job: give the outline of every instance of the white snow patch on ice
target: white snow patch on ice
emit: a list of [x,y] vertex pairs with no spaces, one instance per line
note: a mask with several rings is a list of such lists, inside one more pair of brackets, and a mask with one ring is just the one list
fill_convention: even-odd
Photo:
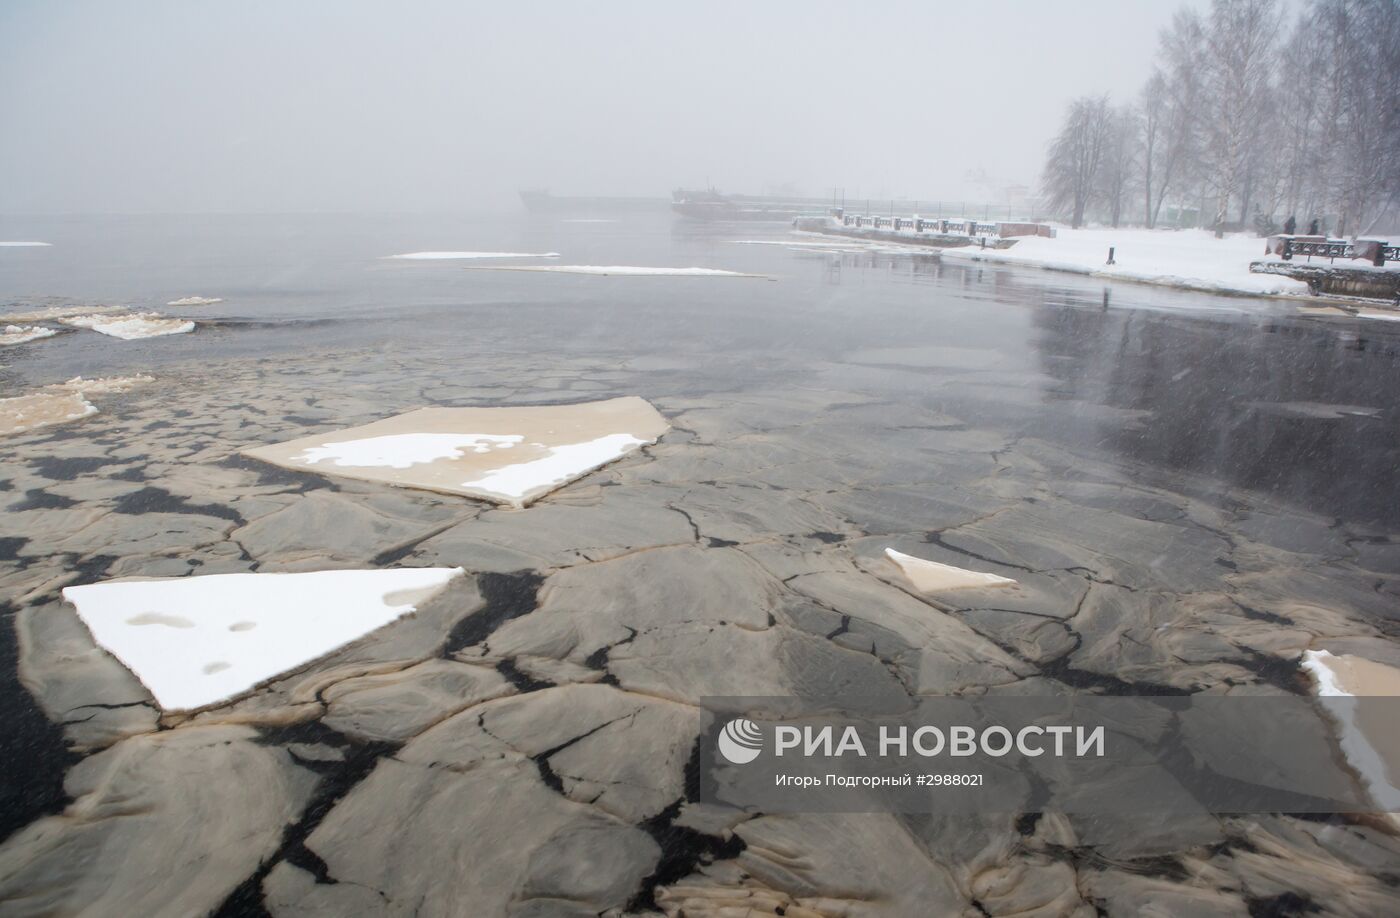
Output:
[[210,305],[223,302],[222,298],[214,298],[198,296],[188,296],[170,301],[165,305],[173,307],[181,307]]
[[465,251],[425,251],[388,256],[389,259],[410,260],[444,260],[518,258],[557,258],[560,254],[551,252],[543,253],[497,252]]
[[443,459],[461,459],[465,448],[481,455],[495,449],[509,449],[524,439],[519,435],[497,435],[473,433],[406,433],[328,443],[321,446],[309,448],[294,459],[311,464],[332,460],[338,467],[382,467],[402,469]]
[[461,483],[462,487],[474,489],[496,495],[518,504],[531,494],[577,477],[599,468],[649,442],[626,434],[611,434],[593,440],[553,447],[548,454],[540,458],[495,469],[478,479]]
[[762,277],[763,275],[745,273],[727,270],[696,267],[597,266],[591,265],[552,265],[550,266],[511,266],[498,268],[497,270],[546,272],[612,276],[701,276],[732,277]]
[[50,243],[38,241],[0,241],[0,247],[50,247]]
[[165,318],[155,313],[135,313],[126,315],[98,315],[72,316],[59,319],[65,324],[76,327],[89,329],[105,335],[123,340],[134,340],[193,332],[196,324],[191,320]]
[[402,617],[463,573],[462,568],[404,568],[387,570],[347,570],[300,573],[238,573],[156,580],[112,582],[64,588],[63,597],[74,605],[98,644],[115,656],[141,680],[165,711],[194,710],[232,699],[272,679],[298,669]]
[[885,554],[897,564],[908,579],[921,592],[1009,586],[1016,584],[1015,580],[988,573],[972,571],[908,555],[886,547]]
[[7,325],[0,332],[0,345],[13,345],[25,343],[53,336],[58,333],[55,330],[40,326],[29,326]]

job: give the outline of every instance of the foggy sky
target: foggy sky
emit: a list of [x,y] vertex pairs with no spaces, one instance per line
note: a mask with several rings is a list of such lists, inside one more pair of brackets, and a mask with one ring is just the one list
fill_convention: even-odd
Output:
[[0,9],[0,209],[3,213],[445,211],[513,208],[519,188],[544,187],[558,193],[668,194],[673,187],[713,184],[726,191],[756,193],[787,182],[814,196],[843,186],[851,199],[869,196],[993,200],[996,192],[967,181],[968,170],[983,170],[996,186],[1037,180],[1046,144],[1071,96],[1113,90],[1117,100],[1132,99],[1149,72],[1158,29],[1168,21],[1177,3],[1111,0],[882,3],[668,3],[232,2],[3,2]]

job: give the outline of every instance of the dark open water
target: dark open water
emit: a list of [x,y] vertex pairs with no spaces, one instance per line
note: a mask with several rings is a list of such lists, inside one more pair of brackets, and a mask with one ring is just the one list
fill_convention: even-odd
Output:
[[[188,295],[224,297],[225,303],[187,311],[207,322],[193,335],[124,343],[91,333],[72,334],[0,352],[0,391],[84,375],[155,371],[193,362],[379,345],[440,348],[463,359],[506,351],[658,358],[673,353],[707,356],[706,369],[671,379],[673,390],[694,395],[790,381],[834,367],[871,394],[937,405],[994,429],[1052,438],[1078,450],[1124,458],[1143,477],[1167,476],[1180,488],[1221,498],[1234,488],[1255,489],[1327,517],[1393,529],[1400,523],[1400,322],[1303,318],[1291,303],[1207,295],[1030,270],[942,265],[933,258],[803,252],[735,240],[785,237],[783,225],[687,225],[664,216],[622,217],[611,223],[526,217],[226,215],[0,218],[0,239],[40,239],[52,248],[0,248],[0,306],[19,308],[76,301],[163,310],[166,301]],[[557,263],[718,267],[767,274],[775,279],[600,278],[481,270],[491,262],[398,262],[382,256],[422,250],[559,251]],[[976,384],[951,393],[920,388],[918,369],[953,362]],[[1327,417],[1315,405],[1359,406],[1377,412]]]

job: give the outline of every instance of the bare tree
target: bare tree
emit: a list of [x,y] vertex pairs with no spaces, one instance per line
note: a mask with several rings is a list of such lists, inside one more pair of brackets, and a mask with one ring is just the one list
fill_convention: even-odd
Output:
[[1279,31],[1278,0],[1214,0],[1205,34],[1204,74],[1206,93],[1205,139],[1212,183],[1218,204],[1215,217],[1216,234],[1220,233],[1228,215],[1231,201],[1238,197],[1242,210],[1249,210],[1249,173],[1267,117],[1266,109],[1274,71]]
[[1139,115],[1131,106],[1121,106],[1108,110],[1103,151],[1098,181],[1100,198],[1104,211],[1113,227],[1119,226],[1136,173],[1139,150]]
[[1061,130],[1050,145],[1042,185],[1048,206],[1058,213],[1071,213],[1071,227],[1078,228],[1083,224],[1086,212],[1095,194],[1108,138],[1111,118],[1107,95],[1082,97],[1071,103]]
[[[1143,105],[1145,118],[1148,108],[1154,109],[1151,144],[1144,143],[1144,188],[1148,210],[1145,219],[1149,227],[1156,226],[1163,202],[1183,182],[1199,155],[1201,127],[1203,25],[1199,16],[1192,11],[1184,9],[1176,12],[1171,26],[1163,30],[1160,39],[1157,70],[1144,93]],[[1144,141],[1148,129],[1144,122]]]

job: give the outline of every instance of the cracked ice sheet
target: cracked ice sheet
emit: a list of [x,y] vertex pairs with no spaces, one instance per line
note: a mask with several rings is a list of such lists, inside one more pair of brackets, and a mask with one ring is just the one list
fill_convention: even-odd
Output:
[[551,491],[656,440],[670,428],[667,422],[647,401],[633,396],[583,404],[510,408],[424,408],[332,434],[322,434],[245,451],[245,455],[288,468],[468,496],[521,508]]
[[72,604],[99,644],[135,673],[165,711],[195,710],[230,700],[272,679],[306,665],[408,614],[463,573],[462,568],[404,568],[391,570],[353,570],[287,574],[240,573],[181,578],[109,582],[64,588],[63,597]]

